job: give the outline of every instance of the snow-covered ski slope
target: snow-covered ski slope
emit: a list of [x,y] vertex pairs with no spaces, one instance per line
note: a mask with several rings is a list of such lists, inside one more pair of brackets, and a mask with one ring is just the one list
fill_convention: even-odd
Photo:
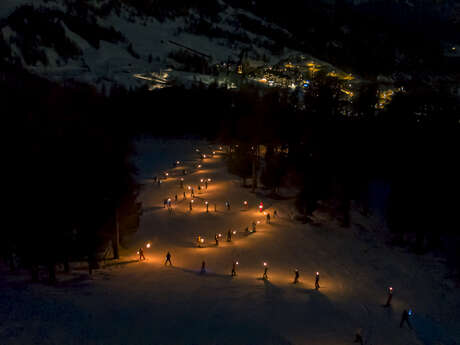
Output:
[[[191,345],[239,344],[256,345],[274,344],[325,345],[352,344],[357,330],[361,329],[366,344],[384,345],[433,344],[452,345],[460,343],[460,295],[452,282],[447,279],[445,267],[432,256],[418,256],[384,245],[372,220],[352,213],[353,225],[350,229],[340,228],[335,222],[320,214],[316,215],[321,225],[304,225],[292,220],[293,200],[275,201],[241,187],[239,179],[227,173],[222,155],[202,161],[203,168],[185,177],[184,186],[194,186],[196,195],[193,210],[189,211],[190,193],[184,201],[176,178],[169,178],[159,187],[149,177],[159,175],[161,163],[173,175],[172,163],[183,158],[185,168],[194,168],[199,162],[193,148],[208,149],[206,144],[188,141],[144,141],[138,146],[140,175],[145,185],[140,196],[144,208],[139,231],[125,243],[121,260],[116,264],[100,270],[89,281],[82,271],[74,271],[75,281],[55,287],[27,284],[25,276],[2,276],[0,300],[0,341],[1,345],[24,344],[47,344]],[[415,330],[399,327],[401,312],[409,306],[415,313],[411,322]],[[217,248],[213,240],[216,232],[225,236],[229,228],[239,231],[231,243],[222,240]],[[145,249],[146,261],[137,262],[136,249],[151,241],[153,247]],[[261,200],[272,216],[270,225],[256,209]],[[393,286],[394,294],[391,308],[384,308],[387,286]],[[247,236],[240,232],[254,221],[261,220],[256,232]],[[199,193],[196,187],[201,178],[212,178],[207,191]],[[163,200],[176,194],[179,202],[173,202],[172,213],[163,207]],[[194,241],[198,235],[206,237],[206,248],[197,248]],[[233,259],[239,261],[237,277],[230,277]],[[318,270],[321,275],[319,292],[314,290],[314,276]],[[171,252],[173,267],[163,266],[167,250]],[[269,264],[268,280],[262,280],[263,261]],[[296,267],[300,272],[300,284],[292,284]],[[202,260],[206,262],[207,274],[199,275]],[[229,212],[224,209],[226,199],[232,204]],[[210,201],[209,214],[205,209],[204,200]],[[249,205],[248,211],[241,205],[246,199]],[[273,209],[278,211],[279,218],[273,218]]]

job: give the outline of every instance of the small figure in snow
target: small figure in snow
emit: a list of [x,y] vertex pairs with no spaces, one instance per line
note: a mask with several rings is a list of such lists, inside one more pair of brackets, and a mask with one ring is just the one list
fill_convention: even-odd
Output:
[[217,234],[215,234],[215,241],[217,247],[219,244],[219,239]]
[[201,186],[199,185],[198,184],[197,188],[200,193],[201,190]]
[[158,182],[157,181],[157,176],[155,176],[153,180],[154,180],[154,183]]
[[226,206],[227,210],[230,210],[230,205],[229,201],[226,201]]
[[157,181],[159,188],[161,185],[161,181],[159,178]]
[[238,261],[235,262],[234,260],[232,267],[232,271],[231,274],[232,278],[234,276],[236,276],[236,266],[238,265]]
[[175,198],[176,203],[178,201],[178,197],[176,193]]
[[295,275],[294,282],[292,283],[296,284],[298,283],[299,277],[300,276],[299,273],[298,269],[295,269]]
[[206,273],[205,262],[206,261],[202,261],[202,264],[200,274],[202,274]]
[[246,227],[245,230],[246,235],[249,235],[249,227]]
[[142,247],[141,249],[140,247],[138,251],[139,255],[139,261],[143,260],[147,260],[146,259],[144,255]]
[[266,218],[267,224],[270,224],[270,215],[267,211],[267,215]]
[[166,255],[166,256],[165,267],[169,261],[170,266],[172,266],[171,257],[171,255],[169,251],[168,251]]
[[364,342],[362,337],[360,333],[360,330],[358,330],[357,334],[356,332],[354,343],[359,343],[359,345],[364,345]]
[[392,296],[392,292],[393,288],[391,287],[389,287],[388,290],[388,296],[386,304],[385,303],[384,307],[389,307],[391,304]]
[[268,273],[267,275],[268,271],[268,267],[269,266],[265,265],[264,274],[263,272],[263,277],[261,278],[266,279],[268,280]]
[[184,190],[183,194],[183,198],[185,201],[186,197],[186,193]]
[[217,212],[217,205],[215,202],[214,207],[215,212]]
[[232,240],[232,234],[231,230],[232,229],[228,230],[227,237],[227,242],[231,242]]
[[208,186],[208,182],[206,179],[205,184],[205,188],[207,191]]
[[275,208],[274,213],[274,218],[277,218],[277,211]]
[[252,223],[252,232],[256,232],[256,223],[254,220]]
[[164,208],[166,208],[167,203],[167,199],[164,199]]
[[320,279],[319,272],[316,272],[315,283],[315,288],[317,291],[320,287],[319,282]]
[[404,323],[405,322],[406,322],[409,328],[412,329],[412,327],[409,321],[409,318],[412,314],[412,310],[408,309],[410,310],[408,311],[405,309],[402,314],[402,316],[400,324],[400,328],[402,328]]

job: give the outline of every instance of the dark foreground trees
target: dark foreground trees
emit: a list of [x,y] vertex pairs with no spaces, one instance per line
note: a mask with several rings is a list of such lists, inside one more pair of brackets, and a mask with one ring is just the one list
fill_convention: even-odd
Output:
[[111,103],[92,88],[83,85],[61,86],[33,77],[19,70],[12,71],[10,67],[2,71],[1,102],[9,130],[9,140],[6,144],[9,158],[8,163],[10,197],[8,201],[12,211],[9,215],[11,227],[2,227],[2,254],[9,260],[12,269],[19,266],[30,269],[33,279],[38,280],[38,267],[46,265],[51,283],[56,280],[55,267],[58,262],[68,270],[70,261],[86,259],[91,265],[95,265],[97,252],[113,238],[118,210],[127,204],[135,202],[136,186],[133,179],[134,169],[130,162],[132,133],[126,127]]

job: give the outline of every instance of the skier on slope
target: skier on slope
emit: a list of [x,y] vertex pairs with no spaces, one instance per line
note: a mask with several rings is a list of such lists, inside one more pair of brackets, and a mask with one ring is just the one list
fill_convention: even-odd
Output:
[[400,324],[400,328],[402,328],[404,323],[405,322],[406,322],[409,328],[412,329],[412,327],[409,321],[409,318],[412,314],[412,310],[406,311],[408,310],[404,309],[402,315],[401,321]]
[[319,282],[320,279],[319,272],[316,272],[315,283],[315,288],[317,291],[320,287]]
[[267,223],[268,224],[270,224],[270,215],[267,211],[267,217],[266,215]]
[[229,201],[226,201],[226,206],[227,210],[230,210],[230,205]]
[[227,242],[231,242],[232,240],[232,235],[231,230],[232,229],[228,230],[227,237]]
[[232,270],[231,274],[232,278],[234,276],[236,276],[236,265],[238,264],[237,260],[236,262],[234,261],[232,266]]
[[269,266],[265,265],[264,274],[263,272],[263,277],[261,278],[266,279],[268,280],[268,273],[267,275],[268,271],[268,267]]
[[252,232],[256,232],[256,223],[254,220],[252,223]]
[[215,234],[215,243],[217,247],[219,244],[219,239],[217,234]]
[[393,297],[392,293],[393,289],[394,288],[390,287],[388,289],[388,296],[386,304],[385,303],[384,307],[389,307],[391,305],[392,295]]
[[142,247],[141,249],[140,247],[138,251],[139,255],[139,261],[143,260],[147,260],[146,259],[144,255]]
[[166,256],[165,267],[169,261],[170,266],[172,266],[171,257],[171,255],[169,251],[168,251],[166,255]]
[[358,330],[355,336],[354,344],[355,343],[359,343],[359,345],[364,345],[364,342],[362,337],[361,334],[360,330]]
[[297,269],[295,269],[295,275],[294,282],[292,283],[296,284],[298,283],[299,277],[299,270]]
[[202,274],[206,273],[205,262],[203,259],[201,268],[200,273],[201,274]]

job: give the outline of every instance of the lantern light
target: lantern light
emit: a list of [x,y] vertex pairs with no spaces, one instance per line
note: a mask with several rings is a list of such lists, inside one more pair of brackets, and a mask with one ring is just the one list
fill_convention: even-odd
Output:
[[201,184],[204,180],[203,177],[202,179],[200,179]]
[[207,181],[210,182],[212,181],[211,178],[208,178]]
[[204,243],[204,238],[200,238],[200,242],[203,243]]
[[176,164],[179,165],[180,163],[180,161],[177,161]]
[[236,234],[236,230],[234,230],[233,232],[234,236]]
[[265,262],[262,264],[265,266],[267,266],[267,263]]
[[150,242],[149,244],[148,242],[146,245],[146,248],[150,248],[151,246]]
[[239,265],[239,263],[240,262],[236,261],[236,265]]
[[194,200],[192,198],[191,203],[194,203]]

